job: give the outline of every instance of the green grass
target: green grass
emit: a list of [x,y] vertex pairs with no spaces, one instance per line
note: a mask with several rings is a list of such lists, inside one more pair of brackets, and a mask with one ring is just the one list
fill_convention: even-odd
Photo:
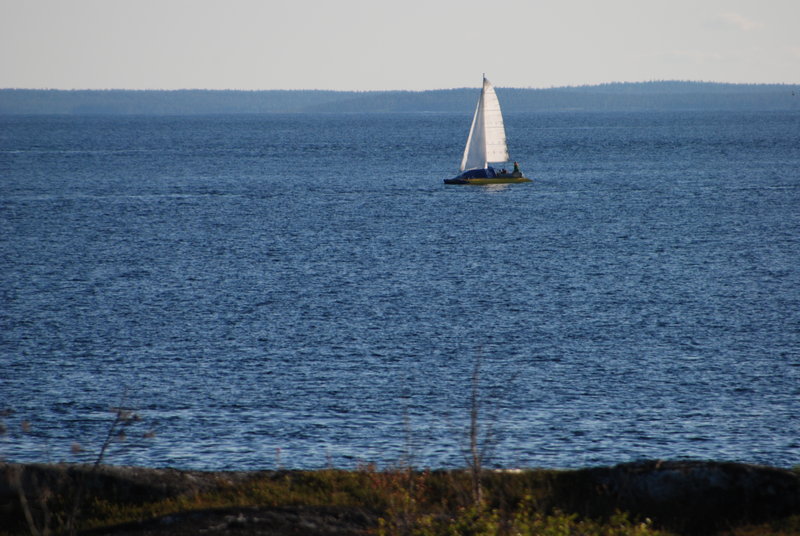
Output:
[[[376,523],[369,533],[381,536],[406,535],[431,536],[506,536],[643,536],[675,534],[667,531],[654,520],[634,517],[616,510],[602,493],[588,489],[582,471],[532,470],[512,473],[500,472],[483,472],[484,501],[478,504],[473,501],[471,474],[467,471],[376,470],[373,466],[357,470],[277,471],[259,473],[235,484],[221,483],[209,491],[156,498],[146,495],[133,496],[122,489],[88,486],[78,522],[78,530],[95,529],[193,511],[236,508],[331,507],[370,512]],[[779,535],[800,534],[800,516],[763,524],[725,528],[730,536]],[[54,534],[63,529],[73,481],[60,489],[53,489],[43,509],[39,505],[34,512],[39,517],[49,508]],[[28,534],[28,528],[19,511],[9,516],[4,535]],[[34,490],[28,490],[32,504],[40,504]]]

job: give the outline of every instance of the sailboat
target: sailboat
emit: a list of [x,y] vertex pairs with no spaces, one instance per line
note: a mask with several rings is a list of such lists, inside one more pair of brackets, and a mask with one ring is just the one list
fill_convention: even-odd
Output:
[[444,184],[461,184],[480,185],[531,182],[528,178],[524,177],[517,163],[513,162],[513,170],[509,172],[504,166],[498,170],[490,164],[504,164],[510,160],[506,142],[506,138],[502,114],[497,96],[493,86],[484,74],[482,90],[475,111],[460,168],[461,174],[454,178],[444,180]]

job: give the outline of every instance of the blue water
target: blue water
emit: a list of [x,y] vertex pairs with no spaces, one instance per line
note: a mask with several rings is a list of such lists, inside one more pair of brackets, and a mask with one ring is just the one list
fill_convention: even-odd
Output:
[[0,457],[14,461],[89,461],[95,456],[113,416],[107,408],[120,405],[136,409],[143,419],[108,454],[109,463],[206,469],[353,467],[366,461],[389,466],[409,455],[417,466],[445,467],[465,465],[473,369],[478,363],[479,427],[489,466],[579,467],[644,459],[720,459],[788,466],[800,464],[800,113],[509,114],[506,118],[510,150],[534,183],[495,188],[444,186],[441,180],[456,174],[471,116],[463,114],[222,116],[214,117],[2,117],[0,126],[0,409],[9,409],[0,438]]

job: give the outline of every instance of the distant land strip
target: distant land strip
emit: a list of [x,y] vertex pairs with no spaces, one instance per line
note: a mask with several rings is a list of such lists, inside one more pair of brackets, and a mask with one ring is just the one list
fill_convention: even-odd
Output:
[[[442,90],[406,91],[257,90],[74,90],[0,89],[0,115],[62,114],[145,115],[253,114],[276,113],[387,113],[418,112],[471,114],[479,91],[476,87]],[[735,84],[677,81],[613,83],[599,85],[540,89],[498,87],[497,92],[505,113],[525,112],[610,111],[800,111],[800,85],[780,84]]]

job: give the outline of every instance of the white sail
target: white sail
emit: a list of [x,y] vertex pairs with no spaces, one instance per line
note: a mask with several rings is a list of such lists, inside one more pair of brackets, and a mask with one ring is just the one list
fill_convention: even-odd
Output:
[[460,169],[463,171],[469,169],[486,168],[490,162],[505,162],[509,160],[502,114],[495,90],[489,81],[484,77],[482,90],[476,108],[464,153]]

